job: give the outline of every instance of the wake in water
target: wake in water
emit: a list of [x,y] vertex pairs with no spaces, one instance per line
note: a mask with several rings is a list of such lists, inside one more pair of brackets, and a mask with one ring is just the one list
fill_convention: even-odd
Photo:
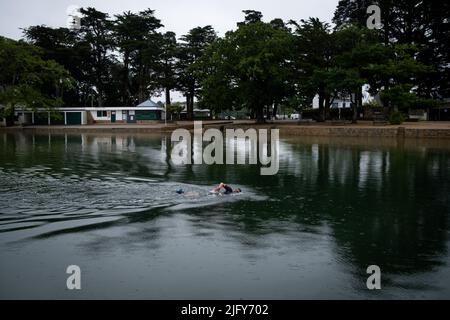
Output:
[[[135,177],[124,177],[118,174],[106,175],[100,175],[95,178],[88,176],[84,177],[72,174],[52,172],[50,168],[42,167],[35,167],[20,171],[11,171],[0,168],[0,198],[4,200],[0,211],[0,233],[17,230],[34,228],[52,223],[71,220],[83,221],[88,223],[94,219],[103,218],[112,219],[113,217],[120,218],[124,215],[135,214],[155,209],[159,211],[175,211],[208,206],[212,206],[225,203],[246,200],[265,200],[245,186],[245,193],[232,195],[220,196],[209,194],[210,186],[202,186],[190,184],[167,182]],[[177,194],[176,190],[181,188],[185,191],[182,195]]]

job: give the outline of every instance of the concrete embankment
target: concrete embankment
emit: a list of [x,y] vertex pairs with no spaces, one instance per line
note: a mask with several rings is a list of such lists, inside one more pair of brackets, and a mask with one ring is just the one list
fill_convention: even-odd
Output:
[[[252,121],[205,121],[203,124],[204,129],[213,128],[217,128],[221,130],[241,128],[245,130],[250,128],[261,129],[280,129],[280,136],[302,136],[309,137],[313,136],[322,137],[364,137],[375,138],[385,137],[392,138],[396,137],[415,138],[441,138],[450,139],[450,122],[431,122],[407,123],[400,125],[373,126],[370,122],[361,122],[355,125],[346,124],[337,126],[330,124],[298,124],[294,122],[286,122],[280,121],[264,124],[257,124]],[[166,125],[162,124],[138,125],[95,125],[73,126],[41,126],[19,127],[0,128],[0,132],[11,132],[18,131],[40,133],[131,133],[158,134],[165,133],[169,133],[178,128],[193,130],[194,126],[192,122],[185,122],[171,123]]]

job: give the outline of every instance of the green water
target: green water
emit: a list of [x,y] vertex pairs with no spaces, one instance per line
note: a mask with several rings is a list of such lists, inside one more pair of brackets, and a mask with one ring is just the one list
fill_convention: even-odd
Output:
[[[0,298],[46,298],[241,299],[356,298],[450,298],[449,236],[450,201],[450,142],[445,140],[333,139],[283,139],[280,143],[280,170],[276,176],[260,176],[259,166],[241,165],[208,165],[174,166],[168,160],[168,137],[154,135],[87,134],[71,135],[34,135],[20,133],[0,133]],[[213,197],[206,195],[213,185],[223,181],[244,190],[243,195],[228,197]],[[66,287],[66,267],[77,264],[82,270],[82,290],[69,292]],[[374,264],[381,267],[382,290],[369,291],[366,286],[366,267]],[[197,196],[179,196],[175,192],[180,187]]]

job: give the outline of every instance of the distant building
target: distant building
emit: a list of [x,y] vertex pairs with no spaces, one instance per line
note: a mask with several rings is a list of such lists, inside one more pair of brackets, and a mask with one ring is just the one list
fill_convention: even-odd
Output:
[[[211,110],[209,109],[202,109],[194,107],[193,111],[195,120],[196,119],[210,119],[211,117]],[[186,104],[183,104],[184,108],[181,112],[180,114],[181,120],[186,120],[187,118],[187,109]]]
[[150,121],[159,121],[164,120],[165,114],[165,109],[149,99],[135,107],[122,107],[86,108],[86,110],[90,112],[90,121],[87,123],[144,123]]
[[443,98],[442,101],[439,106],[435,107],[430,110],[430,115],[429,120],[440,121],[450,121],[450,98]]
[[14,115],[14,119],[16,124],[30,125],[82,125],[87,124],[87,111],[83,108],[60,108],[56,109],[51,112],[41,109],[34,111],[29,110],[22,108],[15,108]]
[[[345,98],[340,98],[337,97],[331,101],[330,108],[342,109],[343,108],[351,108],[352,106],[352,102],[350,98],[351,97]],[[313,109],[319,109],[319,97],[320,96],[316,95],[313,100]]]
[[[346,108],[351,108],[352,106],[352,96],[339,95],[338,96],[331,100],[330,103],[331,101],[330,107],[333,108],[339,109]],[[368,90],[370,89],[369,85],[363,85],[362,88],[363,104],[364,104],[373,100],[377,100],[377,97],[373,97],[369,94]],[[312,105],[313,109],[318,109],[319,107],[319,95],[316,95],[313,100]]]
[[81,125],[101,123],[143,123],[163,120],[165,116],[165,109],[150,100],[148,100],[135,107],[111,107],[63,108],[59,108],[49,112],[45,110],[39,110],[33,111],[20,108],[15,108],[15,121],[17,124],[34,125]]

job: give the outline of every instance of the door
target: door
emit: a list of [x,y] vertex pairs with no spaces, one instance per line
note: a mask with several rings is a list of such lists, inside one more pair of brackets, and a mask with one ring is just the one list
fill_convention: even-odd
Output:
[[82,119],[81,112],[67,112],[66,115],[67,121],[67,125],[81,125]]
[[111,123],[115,123],[116,121],[116,113],[114,110],[111,114]]
[[136,123],[136,118],[135,111],[130,111],[132,110],[128,111],[127,123]]

